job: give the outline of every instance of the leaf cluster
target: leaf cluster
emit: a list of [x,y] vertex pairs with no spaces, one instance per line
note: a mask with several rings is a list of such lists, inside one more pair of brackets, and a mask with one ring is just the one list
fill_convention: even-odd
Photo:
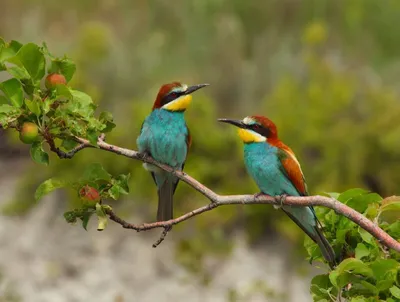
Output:
[[[313,278],[311,286],[314,301],[332,301],[339,294],[351,301],[388,301],[392,302],[400,300],[400,253],[385,248],[370,234],[353,222],[341,215],[337,215],[334,211],[324,208],[317,208],[316,212],[325,230],[328,239],[332,244],[336,252],[343,260],[335,269],[328,274],[318,275]],[[383,199],[378,194],[357,188],[340,193],[331,193],[327,194],[361,213],[369,219],[373,221],[394,238],[400,238],[400,197],[394,196]],[[305,244],[310,260],[321,259],[321,254],[315,243],[307,238]]]
[[[38,127],[40,136],[37,141],[31,144],[31,156],[34,161],[47,165],[49,161],[49,156],[43,148],[43,143],[47,142],[55,148],[60,148],[66,152],[77,146],[74,137],[78,136],[88,139],[91,143],[96,144],[98,135],[111,131],[115,126],[111,112],[102,112],[97,118],[95,115],[96,105],[90,96],[85,93],[69,87],[68,83],[74,75],[76,68],[74,63],[66,56],[59,58],[52,55],[47,48],[46,44],[39,46],[33,43],[22,44],[14,40],[7,42],[0,38],[0,71],[7,73],[7,79],[0,83],[0,124],[3,129],[14,128],[20,131],[22,126],[25,122],[32,122]],[[64,76],[67,84],[58,84],[48,89],[44,84],[47,75],[57,73]]]

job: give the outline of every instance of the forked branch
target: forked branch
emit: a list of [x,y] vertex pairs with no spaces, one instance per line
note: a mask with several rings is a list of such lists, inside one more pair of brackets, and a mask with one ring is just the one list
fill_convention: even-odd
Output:
[[[156,246],[162,242],[170,229],[174,225],[182,222],[192,217],[211,210],[219,206],[232,205],[267,204],[280,205],[280,198],[264,195],[219,195],[199,182],[195,179],[184,172],[176,170],[166,165],[159,163],[149,156],[136,151],[109,144],[104,141],[104,136],[100,136],[98,141],[97,148],[130,158],[142,161],[156,166],[164,170],[173,174],[181,180],[189,185],[209,199],[211,203],[171,220],[151,223],[146,223],[138,225],[129,223],[120,218],[111,210],[106,211],[109,218],[125,228],[140,231],[144,231],[156,228],[164,228],[161,238],[152,246]],[[385,246],[394,250],[400,253],[400,242],[392,237],[367,218],[353,209],[333,198],[318,195],[314,196],[303,196],[305,197],[290,196],[286,197],[282,204],[297,206],[323,206],[332,209],[337,213],[346,217],[367,231]],[[58,149],[58,151],[53,150],[55,147],[50,146],[51,150],[57,153],[60,158],[70,158],[77,152],[87,147],[94,147],[88,140],[81,138],[75,138],[80,145],[70,152],[66,153]]]

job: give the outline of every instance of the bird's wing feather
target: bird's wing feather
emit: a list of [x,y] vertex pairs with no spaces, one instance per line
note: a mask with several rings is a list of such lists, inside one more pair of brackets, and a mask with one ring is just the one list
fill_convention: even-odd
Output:
[[[186,161],[187,156],[189,152],[190,147],[192,143],[192,139],[189,128],[186,125],[187,131],[186,142],[187,148],[187,152],[185,160]],[[179,180],[177,177],[175,184],[174,182],[173,193],[174,193],[176,189],[179,182]],[[183,171],[185,165],[185,161],[182,165],[181,170]]]
[[284,173],[296,188],[300,195],[304,196],[308,195],[307,187],[304,176],[299,163],[293,152],[289,147],[285,146],[287,148],[278,148],[278,156],[281,163],[281,166]]

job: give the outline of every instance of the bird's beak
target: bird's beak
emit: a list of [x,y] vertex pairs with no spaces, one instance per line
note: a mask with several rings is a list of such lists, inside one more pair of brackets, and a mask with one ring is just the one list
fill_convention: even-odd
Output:
[[221,122],[231,124],[240,128],[246,128],[246,126],[243,122],[242,120],[237,120],[229,119],[219,118],[218,121]]
[[210,85],[211,84],[203,83],[205,84],[201,84],[190,86],[187,88],[184,94],[187,95],[191,94],[196,91],[202,88]]

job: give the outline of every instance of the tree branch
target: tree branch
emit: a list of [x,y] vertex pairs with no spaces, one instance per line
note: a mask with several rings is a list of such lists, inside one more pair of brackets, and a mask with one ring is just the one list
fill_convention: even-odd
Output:
[[[261,204],[281,205],[279,198],[266,195],[219,195],[199,182],[195,179],[184,172],[172,168],[166,165],[159,163],[149,156],[136,151],[109,144],[104,141],[104,136],[100,136],[98,142],[97,148],[130,158],[142,161],[156,166],[164,170],[173,174],[181,180],[192,187],[210,200],[209,204],[194,210],[174,219],[158,222],[150,223],[146,223],[138,225],[129,223],[120,218],[111,210],[107,210],[106,212],[110,219],[119,224],[124,228],[139,231],[144,231],[156,228],[164,228],[162,235],[158,241],[153,245],[154,247],[161,243],[173,225],[180,223],[192,217],[211,210],[219,206],[234,205]],[[296,206],[323,206],[332,209],[337,213],[346,217],[367,231],[385,246],[394,250],[400,253],[400,242],[396,240],[364,216],[353,209],[333,198],[318,195],[301,197],[295,196],[287,196],[282,204]],[[75,138],[81,144],[73,150],[67,153],[72,156],[77,152],[87,147],[93,147],[88,140],[81,138]],[[71,158],[61,156],[56,152],[62,158]]]

